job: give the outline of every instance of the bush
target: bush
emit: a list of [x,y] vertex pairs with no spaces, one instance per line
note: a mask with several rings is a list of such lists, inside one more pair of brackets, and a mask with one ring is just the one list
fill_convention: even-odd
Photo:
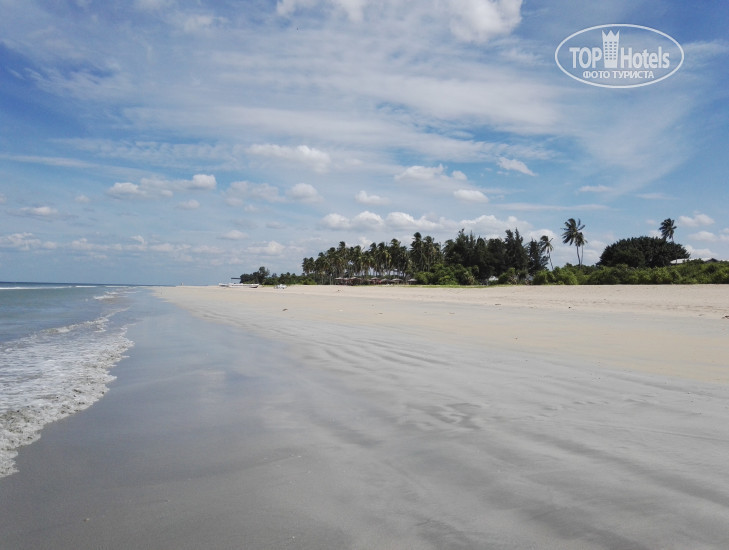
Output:
[[544,270],[541,270],[536,273],[533,278],[532,283],[534,285],[540,285],[555,284],[555,278],[552,272]]

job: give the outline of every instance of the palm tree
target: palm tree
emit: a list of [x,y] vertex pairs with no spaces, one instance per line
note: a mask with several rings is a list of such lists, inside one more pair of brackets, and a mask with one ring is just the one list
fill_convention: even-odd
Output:
[[550,264],[550,267],[553,271],[553,265],[551,259],[551,251],[553,251],[552,239],[551,239],[546,235],[542,235],[539,242],[542,253],[546,253],[548,259]]
[[426,236],[423,240],[425,266],[425,271],[430,271],[432,267],[441,261],[441,249],[440,244],[435,242],[432,236]]
[[582,266],[582,258],[580,254],[580,248],[584,248],[584,246],[587,242],[582,232],[585,226],[579,218],[576,222],[574,218],[570,218],[565,223],[564,231],[562,235],[563,243],[576,246],[578,261],[578,266]]
[[677,228],[675,225],[675,220],[670,218],[666,218],[661,224],[659,228],[663,239],[665,241],[669,239],[673,242],[674,240],[674,233]]

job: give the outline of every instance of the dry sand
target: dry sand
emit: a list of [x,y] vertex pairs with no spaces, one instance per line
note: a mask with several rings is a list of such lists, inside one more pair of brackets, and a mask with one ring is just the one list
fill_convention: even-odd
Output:
[[117,367],[118,384],[93,408],[56,425],[17,457],[20,473],[0,481],[0,548],[69,548],[524,549],[725,549],[729,541],[729,287],[566,287],[459,289],[318,287],[262,288],[162,288],[154,293],[194,315],[162,303],[129,333],[135,344],[130,358]]
[[[339,329],[365,327],[387,331],[391,335],[406,334],[449,345],[477,346],[486,350],[515,351],[559,359],[563,357],[595,365],[637,370],[719,383],[729,383],[729,287],[725,285],[694,285],[690,286],[576,286],[467,288],[310,286],[295,286],[280,290],[264,287],[256,288],[182,287],[159,289],[158,294],[209,320],[232,323],[271,338],[290,337],[299,344],[318,341],[316,323],[334,323]],[[360,346],[346,340],[337,343],[344,355],[350,343],[354,353]]]

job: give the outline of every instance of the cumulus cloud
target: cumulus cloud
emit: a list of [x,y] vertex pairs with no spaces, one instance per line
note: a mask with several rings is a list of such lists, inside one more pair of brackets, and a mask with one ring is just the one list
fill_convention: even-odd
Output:
[[38,239],[31,233],[26,232],[24,233],[15,233],[13,234],[0,236],[0,248],[7,248],[25,251],[41,247],[43,242],[39,239]]
[[277,256],[282,254],[286,250],[285,246],[275,241],[271,241],[261,246],[257,246],[249,247],[248,250],[249,253],[262,255],[267,256]]
[[291,188],[288,192],[287,195],[291,200],[299,202],[314,202],[319,201],[322,199],[315,187],[306,183],[298,183]]
[[468,202],[488,202],[488,198],[485,194],[478,190],[460,189],[454,192],[454,197],[460,200]]
[[87,204],[91,202],[90,198],[82,194],[80,194],[74,199],[76,203],[83,204]]
[[409,181],[428,185],[434,187],[441,187],[444,185],[449,185],[461,183],[467,181],[467,177],[463,172],[456,170],[452,171],[449,176],[442,164],[437,166],[425,166],[415,165],[407,168],[395,176],[395,181]]
[[320,227],[336,230],[377,229],[393,231],[427,231],[434,232],[446,230],[453,231],[463,228],[481,235],[501,236],[506,229],[511,229],[518,227],[523,235],[531,229],[532,225],[511,215],[506,220],[490,215],[482,215],[475,219],[451,220],[442,217],[436,218],[424,215],[417,218],[408,213],[400,211],[391,212],[383,218],[375,213],[364,211],[351,219],[338,213],[327,214],[320,222]]
[[107,190],[107,194],[116,198],[122,199],[127,198],[141,198],[146,196],[145,192],[141,189],[139,185],[129,182],[117,182],[112,187]]
[[228,240],[242,240],[247,238],[247,234],[242,232],[238,230],[232,230],[222,235],[222,238]]
[[706,226],[711,225],[715,223],[713,219],[707,215],[698,213],[692,217],[683,215],[678,218],[678,226],[695,227]]
[[338,213],[331,213],[327,215],[321,220],[320,225],[327,228],[339,230],[360,229],[370,229],[381,228],[385,225],[382,217],[369,211],[363,211],[350,219]]
[[351,223],[349,219],[341,214],[335,213],[330,213],[323,217],[320,223],[321,226],[331,229],[348,229],[351,227]]
[[383,226],[383,221],[382,217],[376,214],[369,211],[363,211],[354,217],[351,222],[352,227],[359,228],[378,228]]
[[384,205],[389,203],[388,199],[381,197],[377,195],[369,195],[366,191],[362,190],[355,195],[355,201],[361,204],[372,205]]
[[184,187],[191,190],[215,190],[217,183],[214,175],[197,174],[193,176],[192,180],[188,182],[184,182]]
[[536,175],[527,167],[525,163],[517,159],[508,159],[504,157],[500,157],[498,161],[499,167],[505,170],[510,171],[515,171],[521,173],[532,176]]
[[169,198],[173,196],[175,192],[202,191],[210,191],[215,189],[217,185],[215,175],[195,174],[191,180],[170,180],[154,177],[141,178],[140,183],[124,182],[117,182],[112,187],[107,190],[107,194],[119,199],[140,199]]
[[437,222],[428,219],[423,215],[419,219],[415,219],[412,215],[402,212],[392,212],[387,215],[386,220],[389,227],[402,230],[414,230],[418,229],[427,230],[433,230],[441,228],[441,225]]
[[41,206],[39,207],[29,207],[23,208],[19,210],[20,215],[32,217],[42,218],[46,218],[53,217],[58,215],[58,211],[52,207],[46,206]]
[[472,231],[483,236],[496,236],[501,237],[506,229],[510,229],[519,228],[520,233],[524,234],[530,230],[531,226],[528,222],[519,219],[513,216],[509,216],[506,220],[502,220],[493,215],[482,215],[477,218],[470,220],[463,220],[459,222],[459,226]]
[[725,230],[719,234],[715,234],[715,233],[704,230],[688,235],[688,238],[694,240],[708,242],[729,242],[729,232]]
[[278,158],[291,161],[299,162],[308,166],[317,172],[326,172],[331,162],[331,157],[326,152],[304,145],[300,145],[296,147],[284,146],[273,144],[257,144],[249,147],[246,151],[250,154]]

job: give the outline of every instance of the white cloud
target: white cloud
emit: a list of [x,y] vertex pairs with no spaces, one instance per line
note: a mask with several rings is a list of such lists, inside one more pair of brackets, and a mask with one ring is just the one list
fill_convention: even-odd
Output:
[[185,201],[178,204],[177,207],[178,209],[187,210],[194,210],[199,208],[200,204],[197,200],[191,199],[192,200]]
[[357,228],[378,228],[382,227],[384,223],[382,217],[376,214],[369,211],[363,211],[354,217],[351,222],[351,226]]
[[173,196],[175,192],[198,191],[211,191],[215,189],[217,184],[214,175],[195,174],[191,180],[168,180],[157,177],[145,177],[141,178],[139,184],[128,182],[117,182],[112,187],[107,190],[107,194],[119,199],[142,198],[169,198]]
[[146,193],[141,189],[139,185],[129,182],[117,182],[112,187],[107,190],[107,194],[119,199],[128,198],[141,198],[146,197]]
[[242,240],[247,238],[248,236],[247,234],[242,232],[238,230],[232,230],[222,235],[223,240],[224,239],[229,240]]
[[331,213],[327,215],[321,220],[320,225],[330,229],[340,230],[361,229],[379,229],[384,227],[384,221],[382,217],[369,211],[363,211],[350,219],[340,214],[335,213]]
[[701,249],[695,248],[690,245],[685,245],[686,250],[688,251],[692,259],[707,259],[717,256],[712,250],[707,248]]
[[[493,38],[509,34],[521,21],[520,9],[522,0],[447,0],[446,2],[421,0],[417,3],[399,0],[388,0],[385,5],[389,8],[398,8],[408,10],[408,15],[418,14],[422,20],[426,18],[449,21],[452,34],[460,40],[468,42],[484,42]],[[335,12],[344,12],[350,21],[357,23],[364,21],[367,7],[371,6],[382,12],[381,3],[374,0],[278,0],[276,8],[279,15],[289,16],[300,11],[313,9],[321,6],[334,8]],[[377,14],[373,11],[373,17]]]
[[37,248],[42,247],[42,241],[38,239],[31,233],[25,232],[27,233],[16,233],[8,235],[0,236],[0,248],[8,248],[26,251]]
[[52,207],[46,206],[42,206],[38,207],[28,207],[20,209],[20,214],[26,216],[42,218],[54,217],[54,216],[58,215],[58,211]]
[[388,199],[381,197],[377,195],[369,195],[365,190],[361,190],[354,196],[357,203],[376,206],[377,205],[385,205],[389,203]]
[[729,242],[729,234],[724,230],[720,235],[707,231],[704,230],[688,235],[688,238],[698,241],[709,242]]
[[280,196],[278,188],[267,183],[256,184],[246,181],[238,181],[232,183],[226,193],[226,199],[230,205],[235,205],[236,201],[245,198],[264,201],[273,203],[284,201],[283,197]]
[[217,184],[215,176],[213,175],[195,174],[190,182],[185,182],[184,187],[188,189],[195,190],[214,190]]
[[346,217],[340,214],[334,213],[327,214],[321,221],[320,225],[330,229],[349,229],[351,226],[351,221]]
[[588,185],[578,188],[578,192],[606,193],[613,191],[613,188],[603,185],[595,185],[593,186]]
[[517,159],[508,159],[504,157],[500,157],[498,161],[499,167],[505,170],[511,171],[515,171],[532,176],[536,175],[527,167],[525,163]]
[[322,173],[327,171],[331,162],[329,154],[320,150],[303,145],[295,147],[283,146],[272,144],[257,144],[249,147],[247,150],[248,154],[279,158],[304,164],[316,171]]
[[279,256],[286,250],[285,246],[275,241],[271,241],[262,246],[256,246],[248,248],[248,252],[253,254],[257,254],[265,256]]
[[395,180],[407,180],[430,181],[443,177],[444,173],[444,167],[440,165],[436,167],[428,167],[415,165],[417,166],[411,166],[407,168],[399,174],[395,176]]
[[452,0],[448,2],[451,12],[451,29],[455,36],[462,40],[472,42],[483,42],[498,36],[509,34],[521,21],[520,11],[522,0]]
[[698,213],[692,217],[688,216],[679,216],[677,226],[696,227],[711,225],[715,223],[713,219],[707,215]]
[[437,166],[425,166],[415,165],[407,168],[395,176],[395,181],[410,181],[428,185],[430,187],[437,189],[443,186],[447,186],[468,181],[466,176],[462,171],[455,170],[448,175],[443,165],[441,164]]
[[454,192],[454,197],[462,201],[471,202],[488,202],[488,198],[485,194],[478,190],[460,189]]
[[386,220],[388,226],[394,229],[403,230],[416,230],[420,229],[425,230],[433,230],[442,228],[441,223],[430,220],[423,215],[419,219],[415,219],[412,215],[402,212],[392,212],[387,215]]
[[513,216],[508,216],[506,220],[497,219],[494,215],[482,215],[477,218],[470,220],[463,220],[458,223],[459,227],[469,230],[484,237],[501,237],[506,229],[513,229],[518,228],[522,235],[526,234],[531,228],[531,224],[523,220],[520,220]]
[[76,203],[83,204],[87,204],[91,202],[90,198],[82,194],[80,194],[74,199]]
[[299,202],[314,202],[322,200],[322,198],[314,186],[306,183],[299,183],[295,185],[288,191],[287,196],[292,200]]

